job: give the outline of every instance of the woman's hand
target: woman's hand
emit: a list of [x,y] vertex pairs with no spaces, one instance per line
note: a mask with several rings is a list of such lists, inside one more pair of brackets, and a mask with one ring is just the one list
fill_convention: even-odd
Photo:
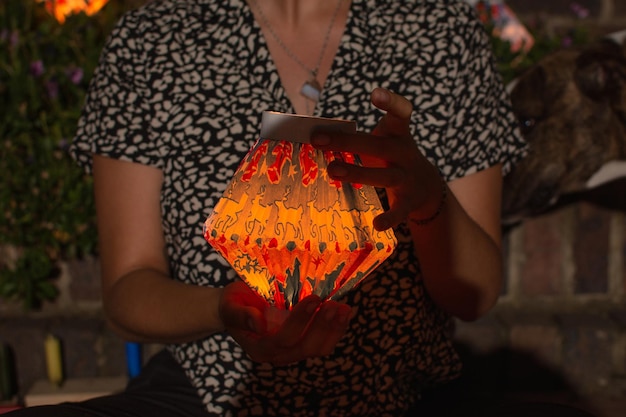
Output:
[[373,226],[380,231],[397,225],[407,219],[411,213],[417,218],[424,218],[432,215],[441,199],[442,187],[438,171],[420,152],[410,132],[410,118],[412,111],[412,104],[403,97],[378,87],[372,92],[371,99],[373,105],[386,112],[372,134],[360,133],[349,135],[329,132],[315,134],[311,139],[311,143],[320,150],[348,151],[359,155],[363,163],[362,167],[338,161],[331,162],[326,170],[332,179],[386,188],[390,205],[390,209],[376,218]]
[[253,360],[259,362],[269,362],[275,365],[283,365],[293,363],[311,357],[330,355],[346,330],[352,313],[350,306],[332,301],[322,302],[319,297],[312,295],[299,302],[287,315],[281,324],[274,326],[267,320],[271,312],[269,304],[258,295],[243,282],[237,281],[225,287],[220,299],[219,312],[225,328]]
[[419,259],[421,274],[430,295],[436,303],[449,313],[464,320],[474,320],[487,312],[497,301],[502,286],[502,262],[499,244],[500,225],[499,221],[502,171],[499,164],[453,181],[445,185],[438,171],[419,150],[411,134],[410,117],[413,110],[410,102],[403,97],[378,87],[371,93],[371,103],[385,113],[371,134],[363,133],[349,134],[334,132],[319,132],[311,137],[312,146],[324,151],[346,151],[360,155],[364,167],[333,160],[327,169],[330,178],[336,180],[385,188],[389,199],[389,209],[374,219],[374,227],[379,230],[395,226],[407,220],[416,253]]

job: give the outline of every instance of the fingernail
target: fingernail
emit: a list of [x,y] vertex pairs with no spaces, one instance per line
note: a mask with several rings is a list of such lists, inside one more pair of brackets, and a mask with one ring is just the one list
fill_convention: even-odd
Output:
[[316,133],[311,138],[311,144],[315,145],[320,146],[328,145],[330,143],[330,139],[329,135]]
[[381,102],[385,103],[389,101],[389,93],[384,89],[380,88],[375,90],[374,89],[373,95],[374,93],[374,98],[380,102]]

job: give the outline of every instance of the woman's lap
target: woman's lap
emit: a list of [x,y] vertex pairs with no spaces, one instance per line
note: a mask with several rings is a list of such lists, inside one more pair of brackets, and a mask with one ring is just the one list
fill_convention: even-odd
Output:
[[[210,416],[182,369],[176,362],[169,352],[164,350],[153,357],[144,368],[139,376],[131,380],[126,390],[118,394],[98,398],[78,403],[69,403],[47,406],[32,407],[4,414],[8,417],[126,417],[206,417]],[[594,416],[576,408],[554,404],[536,403],[517,403],[505,402],[499,403],[492,398],[479,400],[462,395],[468,389],[457,381],[428,393],[424,397],[409,414],[409,416],[440,417],[591,417]]]

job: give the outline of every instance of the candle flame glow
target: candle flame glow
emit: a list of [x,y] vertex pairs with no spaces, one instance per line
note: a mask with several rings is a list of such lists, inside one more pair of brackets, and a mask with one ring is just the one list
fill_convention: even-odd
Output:
[[89,16],[96,14],[101,9],[105,6],[108,0],[37,0],[41,3],[45,3],[45,6],[48,12],[61,24],[65,23],[67,16],[83,12]]

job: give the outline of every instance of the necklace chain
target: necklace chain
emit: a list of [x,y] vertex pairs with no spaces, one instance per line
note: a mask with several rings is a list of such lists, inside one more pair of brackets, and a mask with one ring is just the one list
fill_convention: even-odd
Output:
[[[269,21],[263,12],[260,5],[256,0],[252,0],[258,12],[261,22],[267,29],[272,37],[291,59],[312,75],[312,79],[304,83],[301,93],[310,100],[317,101],[321,88],[321,87],[317,78],[318,71],[324,56],[334,24],[341,6],[342,0],[338,0],[337,4],[325,35],[319,57],[315,66],[313,69],[304,64],[296,54],[292,52],[273,29]],[[312,94],[309,89],[313,89]]]

